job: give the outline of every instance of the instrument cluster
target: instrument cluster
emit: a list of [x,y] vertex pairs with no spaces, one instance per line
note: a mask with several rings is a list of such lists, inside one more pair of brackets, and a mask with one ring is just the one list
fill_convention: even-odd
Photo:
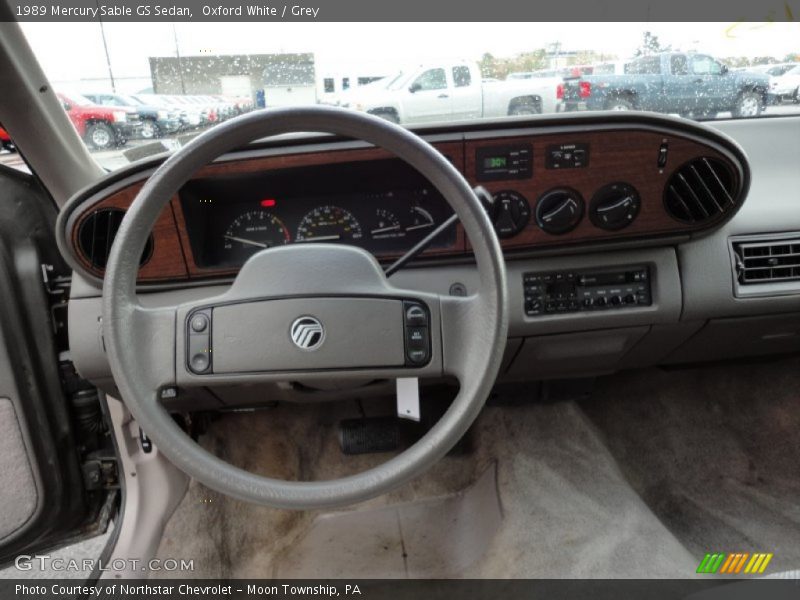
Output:
[[[180,195],[190,241],[197,265],[204,268],[232,267],[241,265],[253,254],[264,249],[287,244],[308,243],[341,243],[359,246],[378,256],[400,255],[412,247],[451,215],[452,211],[442,197],[413,170],[399,162],[388,160],[376,170],[382,174],[376,177],[374,160],[370,175],[363,168],[363,164],[349,164],[303,169],[301,174],[293,169],[228,180],[221,178],[194,180],[185,186]],[[455,234],[453,230],[438,237],[432,247],[448,247],[455,243]]]

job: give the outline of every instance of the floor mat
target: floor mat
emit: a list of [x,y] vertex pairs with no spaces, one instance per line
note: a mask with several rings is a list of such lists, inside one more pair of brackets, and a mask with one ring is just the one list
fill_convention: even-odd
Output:
[[604,440],[629,482],[653,511],[699,561],[706,551],[773,552],[770,573],[795,569],[800,565],[800,360],[791,358],[768,362],[716,366],[683,370],[649,370],[622,374],[602,380],[592,398],[580,406],[603,434]]

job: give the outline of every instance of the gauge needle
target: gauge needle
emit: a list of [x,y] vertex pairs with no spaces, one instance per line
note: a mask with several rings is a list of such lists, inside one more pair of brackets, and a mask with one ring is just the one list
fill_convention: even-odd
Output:
[[412,231],[431,227],[435,224],[432,222],[422,223],[424,224],[413,225],[406,228],[406,231]]
[[373,230],[370,232],[372,235],[389,232],[394,231],[396,231],[400,229],[400,225],[394,225],[392,226],[391,226],[380,228]]
[[262,248],[269,248],[269,245],[265,243],[238,237],[226,235],[222,237],[230,240],[239,242],[243,244],[250,245]]
[[325,241],[338,240],[342,237],[338,234],[334,235],[318,236],[307,238],[301,241],[310,242],[316,242]]

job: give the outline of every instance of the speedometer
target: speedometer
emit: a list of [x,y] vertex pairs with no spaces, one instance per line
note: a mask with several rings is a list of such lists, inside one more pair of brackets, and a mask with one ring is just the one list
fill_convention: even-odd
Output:
[[304,216],[297,228],[296,242],[348,241],[361,239],[362,235],[361,225],[349,211],[337,206],[326,205],[315,208]]
[[259,250],[289,243],[290,235],[283,222],[269,211],[257,209],[240,214],[229,226],[223,236],[223,247],[228,260],[244,260]]

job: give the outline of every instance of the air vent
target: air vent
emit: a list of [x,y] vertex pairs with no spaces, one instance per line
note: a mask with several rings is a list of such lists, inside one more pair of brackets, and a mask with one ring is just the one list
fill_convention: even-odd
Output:
[[800,237],[795,238],[771,239],[740,241],[734,241],[732,245],[735,257],[737,278],[740,285],[789,281],[800,281]]
[[736,206],[736,179],[728,166],[718,159],[703,157],[691,161],[680,167],[670,178],[666,185],[664,201],[666,209],[673,218],[684,223],[701,224],[716,220]]
[[[80,250],[86,260],[96,269],[104,269],[116,234],[125,214],[124,210],[112,208],[105,208],[94,211],[84,220],[79,229],[78,242]],[[140,265],[144,265],[151,257],[153,250],[153,239],[151,234],[148,240],[141,258]]]

